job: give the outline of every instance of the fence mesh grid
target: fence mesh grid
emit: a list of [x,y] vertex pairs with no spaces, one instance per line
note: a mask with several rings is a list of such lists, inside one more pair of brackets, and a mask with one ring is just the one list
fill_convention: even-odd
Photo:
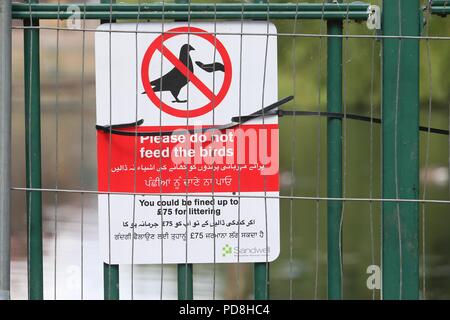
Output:
[[[13,4],[13,168],[12,209],[13,231],[12,298],[40,297],[32,288],[40,273],[33,275],[32,252],[27,248],[26,237],[36,231],[29,207],[42,196],[43,281],[41,290],[45,299],[88,299],[117,298],[126,299],[164,299],[177,298],[235,299],[270,298],[277,298],[294,299],[330,297],[330,239],[338,239],[331,248],[338,248],[332,278],[337,287],[333,295],[343,298],[381,299],[379,280],[372,276],[382,264],[383,236],[382,206],[387,203],[394,204],[398,231],[400,299],[408,278],[403,277],[402,222],[400,206],[406,204],[420,207],[420,298],[449,298],[445,282],[450,277],[446,244],[448,237],[445,226],[450,194],[448,171],[450,164],[448,131],[450,102],[448,90],[449,19],[432,14],[450,6],[446,1],[423,1],[423,26],[419,35],[404,34],[400,23],[393,36],[366,29],[367,7],[357,10],[348,1],[338,5],[316,0],[317,9],[311,13],[302,3],[291,3],[289,8],[277,8],[281,3],[269,3],[253,8],[246,2],[233,2],[228,9],[223,3],[209,1],[210,7],[202,10],[202,2],[192,1],[177,9],[172,2],[162,2],[152,9],[142,1],[133,1],[127,9],[106,1],[109,10],[95,9],[90,1],[57,1],[50,7],[41,7],[34,1]],[[184,21],[188,27],[195,21],[219,21],[230,19],[241,22],[240,43],[241,55],[243,37],[265,37],[264,77],[253,80],[262,82],[263,95],[256,98],[264,108],[268,41],[276,36],[278,44],[278,88],[280,97],[293,96],[280,115],[280,196],[253,196],[265,200],[264,217],[266,236],[268,232],[267,201],[275,199],[280,201],[281,255],[273,262],[256,263],[253,270],[249,263],[216,264],[217,249],[213,239],[214,264],[187,264],[189,241],[186,241],[186,263],[179,265],[134,265],[134,240],[132,236],[132,265],[103,266],[99,253],[97,234],[97,196],[123,194],[139,197],[134,176],[134,192],[112,192],[98,191],[96,150],[94,37],[96,32],[107,32],[109,39],[109,66],[111,75],[111,40],[114,33],[133,33],[135,37],[136,71],[136,98],[129,103],[138,122],[138,35],[152,32],[139,30],[148,21],[161,23],[162,28],[173,20]],[[420,152],[417,156],[420,166],[420,192],[416,198],[405,198],[399,178],[409,163],[399,163],[394,156],[394,197],[383,197],[383,139],[382,120],[383,57],[382,42],[386,40],[398,41],[397,51],[392,53],[396,58],[393,122],[397,129],[402,113],[401,70],[404,44],[420,40]],[[137,21],[135,31],[96,29],[100,23]],[[244,32],[243,24],[250,19],[267,21],[266,33],[253,34]],[[330,169],[340,171],[342,181],[338,196],[330,196]],[[330,69],[341,63],[341,79],[337,86],[330,87]],[[342,60],[330,61],[330,47],[335,39],[341,47]],[[341,110],[327,108],[334,90],[341,91]],[[399,153],[405,141],[395,128],[393,142],[394,154]],[[337,205],[337,228],[330,230],[330,205]],[[161,188],[159,200],[172,196],[186,199],[200,195],[163,193]],[[24,107],[31,111],[38,99],[40,119],[24,114]],[[396,1],[398,21],[402,21],[404,1]],[[342,154],[330,154],[330,140],[338,144]],[[201,196],[209,199],[231,198],[214,192],[214,183],[212,194]],[[330,128],[337,124],[342,136],[330,136]],[[341,8],[337,19],[330,7],[335,5]],[[278,32],[270,33],[269,20],[275,23]],[[238,191],[234,198],[252,198]],[[134,162],[137,156],[137,130],[136,126]],[[36,76],[41,88],[32,87]],[[162,135],[162,110],[158,124]],[[43,153],[36,164],[36,150]],[[244,117],[239,104],[237,116]],[[110,105],[110,126],[114,124]],[[161,214],[161,234],[165,231]],[[35,134],[42,135],[36,145]],[[165,248],[161,239],[162,260]],[[187,117],[186,128],[193,124]],[[215,35],[233,35],[214,31]],[[370,3],[381,6],[381,0]],[[29,55],[40,54],[36,60]],[[133,205],[133,225],[136,209]],[[212,124],[216,124],[213,110]]]

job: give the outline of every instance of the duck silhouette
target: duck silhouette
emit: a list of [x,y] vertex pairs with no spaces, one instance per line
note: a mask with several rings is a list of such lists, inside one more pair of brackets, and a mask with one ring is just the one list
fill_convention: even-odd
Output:
[[[156,92],[170,91],[175,100],[171,101],[174,103],[184,103],[188,100],[180,100],[178,96],[182,88],[187,85],[190,80],[178,69],[174,67],[167,73],[161,77],[154,80],[150,82],[152,89]],[[184,44],[180,50],[179,56],[179,60],[187,67],[190,72],[194,73],[194,67],[189,52],[195,49],[188,44]],[[196,61],[196,65],[205,71],[209,73],[217,71],[226,72],[223,64],[218,62],[214,62],[210,64],[205,64],[199,61]],[[142,94],[146,94],[145,90]]]

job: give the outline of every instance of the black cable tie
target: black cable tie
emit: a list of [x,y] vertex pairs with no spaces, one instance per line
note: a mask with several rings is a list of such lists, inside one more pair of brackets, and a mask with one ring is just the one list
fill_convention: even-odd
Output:
[[142,119],[136,122],[124,124],[119,124],[107,126],[96,125],[96,129],[107,133],[128,136],[154,136],[177,135],[199,133],[203,133],[215,130],[220,131],[236,127],[251,120],[262,116],[277,115],[276,111],[274,112],[269,112],[292,100],[294,96],[289,96],[249,115],[244,116],[232,117],[232,122],[224,125],[214,126],[206,128],[186,130],[188,129],[179,129],[175,131],[158,131],[148,132],[128,131],[116,130],[120,129],[140,126],[145,121]]
[[[375,123],[379,124],[382,123],[382,119],[378,118],[371,117],[348,113],[325,112],[323,111],[304,111],[284,110],[280,109],[277,110],[278,116],[323,116],[328,118],[343,119],[348,119]],[[449,135],[449,130],[435,128],[422,126],[419,126],[419,131],[434,133],[434,134]]]
[[[130,128],[142,125],[145,121],[142,119],[136,122],[106,126],[96,125],[96,129],[108,133],[129,136],[154,136],[175,135],[199,133],[216,130],[220,131],[233,128],[251,120],[261,117],[271,116],[275,115],[279,117],[288,116],[320,116],[335,119],[348,119],[374,123],[380,124],[383,121],[379,118],[347,113],[330,112],[322,111],[304,111],[276,109],[290,101],[295,97],[289,96],[280,100],[249,115],[231,117],[232,122],[224,125],[208,127],[208,128],[185,130],[181,129],[168,131],[138,132],[117,130],[118,129]],[[419,131],[427,132],[436,134],[449,135],[449,130],[420,126]]]
[[141,119],[135,122],[123,124],[119,124],[106,126],[96,125],[96,129],[99,130],[106,132],[110,132],[111,130],[118,129],[134,127],[142,125],[145,122],[143,121],[145,120]]
[[271,112],[270,111],[283,105],[292,100],[293,100],[294,96],[289,96],[280,100],[249,115],[243,116],[238,116],[232,117],[231,121],[234,122],[241,124],[243,123],[259,117],[263,117],[267,116],[276,115],[278,114],[277,111]]

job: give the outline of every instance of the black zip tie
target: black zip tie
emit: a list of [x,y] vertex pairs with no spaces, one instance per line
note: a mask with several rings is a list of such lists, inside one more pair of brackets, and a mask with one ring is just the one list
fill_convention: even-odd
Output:
[[270,111],[292,100],[293,100],[294,96],[289,96],[285,98],[268,106],[249,115],[243,116],[238,116],[232,117],[231,121],[233,122],[240,123],[240,124],[251,120],[260,117],[262,117],[274,115],[278,115],[278,111],[272,112],[268,112]]
[[136,122],[129,123],[123,124],[119,124],[108,126],[104,126],[96,125],[96,129],[98,130],[102,130],[103,131],[108,132],[112,129],[117,129],[133,127],[142,125],[144,121],[145,120],[141,119]]
[[[380,124],[383,121],[379,118],[371,117],[348,113],[342,113],[319,111],[298,111],[277,109],[279,110],[273,110],[292,100],[294,96],[289,96],[249,115],[232,117],[232,122],[228,124],[201,129],[182,130],[172,131],[137,132],[117,130],[115,129],[120,129],[134,127],[142,125],[144,121],[143,119],[136,122],[109,126],[104,126],[96,125],[96,129],[108,133],[129,136],[143,136],[174,135],[198,133],[203,133],[209,130],[226,130],[240,125],[244,123],[257,118],[276,115],[280,117],[285,116],[321,116],[329,118],[342,119],[348,119],[374,123]],[[429,128],[424,126],[420,126],[418,131],[428,132],[443,135],[449,135],[449,130],[434,128]]]
[[[328,118],[343,119],[348,119],[374,123],[381,124],[382,122],[381,118],[376,118],[354,114],[346,113],[347,114],[333,112],[311,111],[303,111],[281,110],[277,110],[277,115],[281,117],[284,116],[323,116]],[[419,126],[419,131],[434,133],[434,134],[449,135],[449,130],[435,128],[422,126]]]
[[129,128],[139,126],[143,124],[144,120],[142,119],[136,122],[131,123],[106,126],[96,125],[96,129],[107,133],[128,136],[153,136],[176,135],[199,133],[204,133],[208,131],[219,131],[233,128],[251,120],[263,116],[278,115],[277,111],[271,113],[270,111],[292,100],[294,96],[289,96],[249,115],[244,116],[234,117],[230,120],[233,122],[223,125],[210,127],[208,128],[185,130],[187,129],[179,129],[175,131],[164,131],[142,132],[137,132],[117,130],[118,129]]

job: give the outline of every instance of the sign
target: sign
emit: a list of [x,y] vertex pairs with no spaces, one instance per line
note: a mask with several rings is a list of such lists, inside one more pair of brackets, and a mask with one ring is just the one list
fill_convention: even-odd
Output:
[[100,246],[104,262],[112,264],[209,263],[259,262],[272,261],[279,255],[279,196],[278,121],[276,116],[257,117],[247,122],[222,129],[217,127],[230,123],[233,117],[250,115],[277,101],[277,43],[275,26],[270,23],[267,37],[267,22],[177,23],[103,24],[98,28],[95,39],[96,57],[96,111],[98,131],[97,136],[98,176],[98,189],[103,193],[98,196]]

